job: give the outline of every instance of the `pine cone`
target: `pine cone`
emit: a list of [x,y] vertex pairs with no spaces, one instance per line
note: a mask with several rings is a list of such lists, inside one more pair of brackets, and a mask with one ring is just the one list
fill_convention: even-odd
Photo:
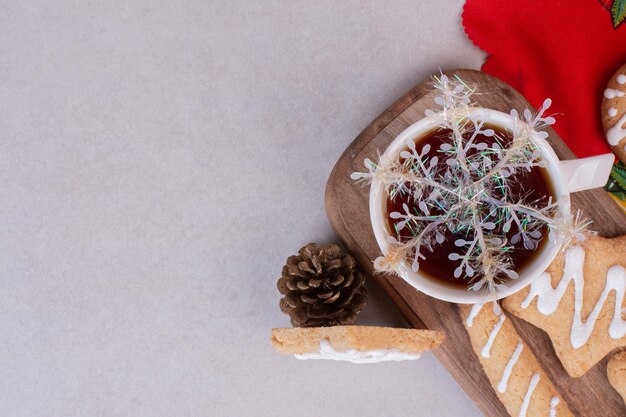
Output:
[[279,290],[284,296],[280,301],[280,309],[291,317],[291,322],[294,327],[305,327],[330,326],[352,324],[367,302],[367,294],[364,284],[364,274],[357,269],[354,258],[341,250],[339,246],[332,244],[321,246],[315,243],[311,243],[300,249],[299,255],[289,257],[282,271],[282,275],[277,284]]

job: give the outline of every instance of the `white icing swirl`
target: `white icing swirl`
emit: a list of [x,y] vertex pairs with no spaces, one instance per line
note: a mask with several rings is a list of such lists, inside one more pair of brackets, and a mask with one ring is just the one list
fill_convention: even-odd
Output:
[[617,114],[617,109],[613,107],[611,107],[610,109],[609,107],[607,114],[608,112],[609,117],[615,117]]
[[588,341],[593,331],[597,320],[611,291],[615,291],[615,307],[612,320],[609,327],[609,334],[611,338],[618,339],[626,335],[626,320],[622,319],[622,306],[626,290],[626,269],[620,265],[614,265],[608,269],[604,289],[592,311],[583,323],[582,314],[584,283],[583,270],[585,255],[584,249],[578,245],[567,250],[565,257],[565,263],[562,276],[556,288],[552,288],[551,277],[549,273],[542,273],[536,280],[531,283],[529,294],[521,304],[521,308],[527,308],[536,296],[537,300],[537,310],[544,315],[549,315],[555,312],[569,285],[570,281],[574,281],[574,315],[571,326],[570,341],[573,348],[578,349]]
[[607,131],[606,135],[607,141],[610,145],[615,146],[623,139],[626,138],[626,129],[623,127],[626,122],[626,112],[615,125]]
[[538,372],[532,376],[528,389],[526,393],[520,410],[519,417],[526,417],[531,398],[534,391],[540,379],[540,373]]
[[472,327],[474,318],[479,314],[481,310],[484,305],[484,303],[478,303],[473,305],[466,319],[466,326],[468,327]]
[[520,356],[524,346],[522,342],[523,341],[519,341],[514,352],[508,362],[503,372],[501,379],[498,384],[497,389],[499,393],[503,393],[507,391],[508,385],[508,381],[511,375],[512,371]]
[[368,351],[360,351],[355,349],[351,349],[346,351],[336,351],[333,347],[327,340],[320,340],[320,352],[312,352],[301,354],[296,354],[295,357],[302,360],[315,359],[345,361],[358,364],[373,363],[388,361],[394,361],[415,360],[420,358],[420,354],[403,352],[392,349],[384,349]]
[[552,417],[556,417],[556,408],[560,402],[560,399],[557,397],[552,397],[551,401],[550,402],[550,412],[549,416]]
[[502,326],[506,316],[504,314],[500,314],[498,322],[494,326],[489,336],[488,340],[481,350],[481,355],[485,358],[490,358],[491,356],[490,350]]
[[621,74],[619,75],[618,75],[616,79],[618,83],[618,84],[622,85],[626,83],[626,75]]
[[604,97],[607,99],[611,99],[619,97],[622,97],[626,95],[625,93],[619,90],[608,88],[604,90]]

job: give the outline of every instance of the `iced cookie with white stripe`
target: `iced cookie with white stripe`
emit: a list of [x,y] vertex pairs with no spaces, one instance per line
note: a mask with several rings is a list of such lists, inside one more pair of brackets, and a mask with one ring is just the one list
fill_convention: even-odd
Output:
[[414,329],[404,329],[369,326],[335,326],[333,327],[281,328],[272,330],[271,342],[275,351],[284,354],[293,354],[299,359],[321,359],[345,361],[355,363],[373,363],[387,361],[393,361],[414,360],[419,358],[421,353],[434,348],[442,343],[444,339],[444,333],[437,331]]
[[580,377],[615,348],[626,346],[626,305],[625,301],[626,283],[626,235],[612,239],[590,236],[578,245],[570,247],[554,260],[547,270],[531,283],[529,287],[505,299],[502,304],[506,310],[542,329],[549,335],[557,355],[571,377]]
[[607,87],[604,91],[601,109],[602,113],[602,122],[607,142],[622,162],[626,163],[626,65],[623,65],[614,75],[610,80]]
[[511,322],[497,304],[490,303],[483,305],[458,305],[471,342],[473,349],[498,397],[511,416],[520,417],[542,416],[549,417],[569,417],[573,415],[532,352],[523,341]]

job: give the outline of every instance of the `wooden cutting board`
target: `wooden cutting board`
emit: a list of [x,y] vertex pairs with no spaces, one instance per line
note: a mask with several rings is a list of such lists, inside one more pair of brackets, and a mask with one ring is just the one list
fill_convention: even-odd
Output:
[[[363,162],[365,158],[376,159],[378,151],[382,152],[395,137],[412,123],[424,117],[424,110],[434,107],[434,95],[430,80],[426,80],[407,93],[376,118],[352,143],[339,158],[328,180],[325,197],[327,214],[334,230],[365,271],[373,273],[372,260],[381,254],[371,229],[368,207],[369,188],[360,185],[350,179],[350,173],[364,170]],[[447,335],[445,343],[433,352],[487,417],[508,416],[491,386],[473,350],[456,305],[437,300],[419,292],[401,279],[391,274],[371,275],[393,301],[412,326],[444,331]],[[514,324],[548,374],[574,414],[580,417],[625,417],[626,411],[622,399],[609,384],[606,374],[607,357],[582,377],[574,379],[569,377],[556,356],[549,339],[544,332],[525,322],[509,315]],[[603,189],[572,194],[572,207],[582,209],[594,222],[594,228],[601,236],[612,237],[626,233],[626,216]],[[450,78],[457,74],[464,80],[478,84],[478,94],[473,97],[480,106],[507,112],[514,108],[520,111],[531,106],[517,91],[499,79],[475,70],[455,70],[446,73]],[[548,128],[549,141],[561,160],[571,159],[575,157],[552,128]]]

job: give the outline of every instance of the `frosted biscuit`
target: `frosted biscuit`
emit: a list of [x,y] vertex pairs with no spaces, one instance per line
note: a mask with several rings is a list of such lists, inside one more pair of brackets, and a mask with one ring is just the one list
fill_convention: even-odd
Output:
[[414,360],[419,358],[420,353],[434,348],[444,341],[444,333],[437,331],[414,329],[403,329],[368,326],[336,326],[332,327],[287,328],[272,330],[271,342],[275,351],[284,354],[294,354],[299,359],[320,359],[341,360],[356,363],[370,363],[386,361]]
[[601,108],[602,122],[607,142],[621,161],[626,164],[626,65],[624,65],[613,75],[604,91]]
[[530,349],[529,349],[499,306],[491,304],[485,305],[478,304],[473,306],[467,305],[459,305],[460,311],[474,351],[498,397],[511,416],[529,417],[534,416],[559,417],[572,417],[573,415]]
[[529,287],[503,300],[503,307],[513,314],[544,330],[549,335],[557,355],[570,376],[575,377],[581,376],[614,349],[626,345],[626,320],[623,319],[624,297],[626,289],[626,235],[611,239],[591,236],[578,245],[570,247],[555,259],[545,272],[540,275]]

